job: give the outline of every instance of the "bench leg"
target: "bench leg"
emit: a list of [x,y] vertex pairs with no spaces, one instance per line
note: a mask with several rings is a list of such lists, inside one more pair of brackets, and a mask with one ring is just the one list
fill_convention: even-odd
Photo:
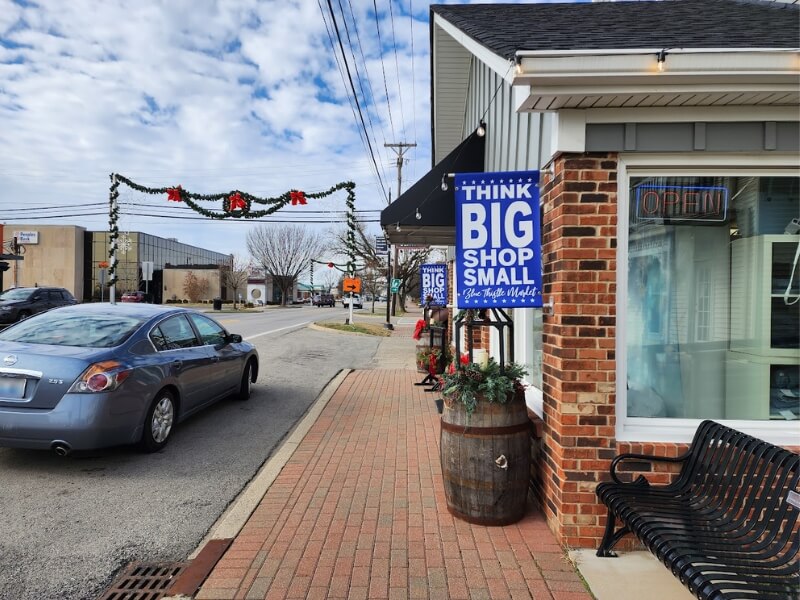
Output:
[[623,526],[622,528],[615,532],[614,528],[615,518],[613,511],[609,507],[606,526],[603,538],[597,551],[595,556],[602,557],[616,557],[617,555],[612,550],[615,544],[624,536],[630,532],[627,526]]

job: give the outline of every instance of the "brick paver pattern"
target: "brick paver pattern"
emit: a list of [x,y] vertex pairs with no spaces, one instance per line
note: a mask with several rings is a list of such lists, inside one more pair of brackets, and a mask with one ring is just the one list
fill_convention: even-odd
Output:
[[438,396],[412,384],[422,377],[408,369],[355,371],[349,374],[196,596],[197,600],[252,599],[394,598],[592,600],[539,511],[531,506],[522,522],[504,527],[475,526],[452,517],[446,508],[439,457],[439,418],[434,401]]

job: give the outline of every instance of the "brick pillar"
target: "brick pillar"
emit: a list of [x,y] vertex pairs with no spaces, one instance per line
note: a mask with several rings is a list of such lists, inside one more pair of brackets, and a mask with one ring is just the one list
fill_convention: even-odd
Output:
[[602,536],[605,510],[596,500],[594,490],[597,482],[606,479],[610,460],[615,453],[615,342],[616,292],[617,154],[587,154],[562,154],[553,163],[553,174],[544,179],[542,193],[544,207],[542,256],[544,269],[543,296],[554,300],[554,314],[543,318],[544,455],[540,463],[542,488],[536,493],[544,498],[543,509],[549,524],[562,544],[574,547],[595,547]]

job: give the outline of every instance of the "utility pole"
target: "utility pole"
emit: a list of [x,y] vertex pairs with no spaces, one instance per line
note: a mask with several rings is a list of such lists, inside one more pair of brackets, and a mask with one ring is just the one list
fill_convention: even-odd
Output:
[[[416,147],[416,143],[410,143],[401,142],[397,143],[385,143],[384,146],[392,149],[397,155],[396,165],[398,170],[397,183],[397,199],[401,196],[402,176],[402,170],[404,162],[404,155],[407,149]],[[394,260],[393,265],[392,278],[396,278],[398,261],[398,249],[396,243],[393,247]],[[396,309],[397,293],[391,294],[391,311],[392,315],[396,315]]]

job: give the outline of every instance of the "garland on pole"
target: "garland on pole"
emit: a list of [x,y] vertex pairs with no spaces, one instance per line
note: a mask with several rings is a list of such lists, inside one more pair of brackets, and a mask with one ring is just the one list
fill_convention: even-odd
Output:
[[117,223],[119,216],[119,209],[117,201],[119,194],[118,189],[119,185],[119,181],[117,176],[113,174],[111,176],[112,183],[110,188],[109,203],[109,230],[110,258],[108,270],[109,275],[108,286],[114,286],[117,282],[117,266],[116,251],[117,241],[119,237],[119,231]]

